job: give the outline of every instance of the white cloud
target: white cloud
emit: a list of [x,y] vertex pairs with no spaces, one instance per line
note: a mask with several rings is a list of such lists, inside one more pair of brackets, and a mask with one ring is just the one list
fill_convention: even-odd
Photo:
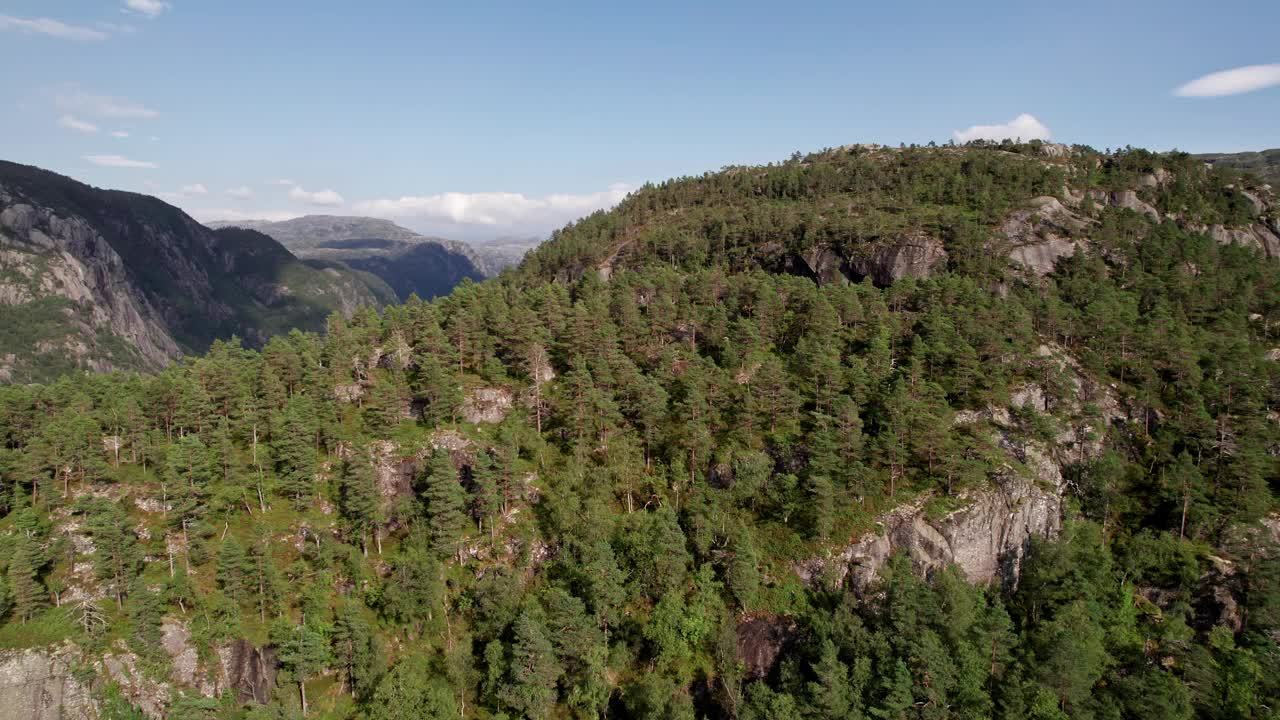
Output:
[[98,126],[83,120],[77,118],[69,114],[61,116],[56,123],[61,127],[83,133],[97,133],[99,130]]
[[127,132],[123,131],[113,131],[111,134],[112,137],[119,139],[126,139],[131,135]]
[[953,136],[957,142],[966,143],[975,140],[989,140],[998,141],[1009,139],[1025,141],[1036,140],[1049,140],[1051,136],[1050,129],[1034,116],[1024,112],[1008,123],[993,125],[974,125],[962,131],[958,130],[953,132]]
[[1191,81],[1174,90],[1174,95],[1182,97],[1219,97],[1245,93],[1280,85],[1280,64],[1262,64],[1242,67],[1211,73]]
[[252,189],[247,186],[240,186],[240,187],[228,189],[226,193],[228,196],[239,199],[246,199],[252,197],[253,193]]
[[226,221],[230,222],[260,220],[276,222],[293,219],[304,215],[305,213],[286,210],[248,211],[226,208],[197,208],[193,209],[185,209],[188,214],[201,222]]
[[292,187],[297,184],[293,181],[294,180],[281,178],[270,181],[271,186],[272,185],[284,187]]
[[632,187],[625,184],[615,184],[605,191],[582,194],[555,194],[534,198],[521,193],[503,192],[462,193],[449,192],[426,196],[407,196],[394,199],[378,199],[356,204],[356,210],[362,213],[389,218],[407,218],[460,225],[515,228],[533,232],[545,232],[599,210],[611,207],[627,196]]
[[318,206],[335,206],[342,205],[344,201],[343,197],[334,190],[328,189],[317,191],[308,191],[299,186],[294,186],[289,193],[289,198]]
[[169,3],[158,0],[125,0],[124,4],[125,10],[144,15],[153,18],[158,16],[169,8]]
[[84,156],[84,159],[96,165],[107,167],[124,168],[146,168],[153,169],[158,167],[154,162],[134,160],[120,155],[108,154],[106,155],[90,155]]
[[94,117],[113,119],[153,119],[159,116],[158,111],[127,99],[89,93],[76,86],[72,85],[60,89],[55,93],[54,102],[57,107],[68,112],[80,112]]
[[109,37],[107,33],[90,28],[66,24],[60,21],[48,18],[20,18],[7,15],[0,15],[0,30],[11,30],[28,34],[37,34],[69,40],[90,41],[103,40]]
[[207,187],[200,183],[187,185],[182,188],[181,191],[184,195],[204,195],[208,194]]
[[135,26],[128,24],[121,24],[109,22],[98,22],[95,25],[102,30],[110,34],[116,35],[131,34],[138,30]]

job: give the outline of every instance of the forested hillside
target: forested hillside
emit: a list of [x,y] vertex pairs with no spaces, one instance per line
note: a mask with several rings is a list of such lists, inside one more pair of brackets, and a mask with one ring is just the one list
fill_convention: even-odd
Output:
[[1269,718],[1280,708],[1280,419],[1280,246],[1274,197],[1254,179],[1188,157],[1127,150],[1113,154],[1043,144],[931,148],[849,147],[645,187],[614,209],[565,228],[500,279],[459,285],[449,296],[330,318],[326,332],[275,336],[258,352],[229,341],[154,375],[76,374],[48,384],[0,387],[0,679],[0,701],[35,713],[34,679],[65,717],[394,718]]

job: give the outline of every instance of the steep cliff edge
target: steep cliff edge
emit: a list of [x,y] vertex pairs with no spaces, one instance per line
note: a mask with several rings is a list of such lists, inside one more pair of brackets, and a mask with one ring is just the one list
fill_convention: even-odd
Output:
[[32,382],[72,370],[157,369],[184,352],[202,352],[213,340],[238,335],[254,345],[291,328],[319,329],[330,312],[352,313],[358,306],[380,302],[365,278],[345,268],[315,269],[298,260],[279,244],[261,233],[231,229],[212,231],[158,199],[137,194],[97,189],[34,167],[0,161],[0,381]]

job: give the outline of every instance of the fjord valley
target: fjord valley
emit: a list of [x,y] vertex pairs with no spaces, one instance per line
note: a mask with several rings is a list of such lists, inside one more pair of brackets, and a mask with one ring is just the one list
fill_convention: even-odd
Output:
[[0,161],[0,249],[3,253],[0,314],[0,380],[18,382],[45,380],[78,368],[158,370],[184,353],[205,350],[213,340],[235,335],[259,346],[268,336],[297,328],[319,330],[328,314],[395,299],[393,293],[380,279],[339,266],[318,269],[301,262],[277,242],[260,233],[232,228],[213,231],[156,198],[131,193],[100,190],[34,167]]
[[1112,152],[1047,143],[980,142],[936,147],[847,146],[640,187],[617,206],[566,225],[501,276],[375,309],[388,290],[347,259],[319,269],[275,228],[206,230],[159,200],[94,190],[30,168],[6,165],[1,180],[6,336],[49,347],[148,349],[140,360],[110,353],[94,373],[13,374],[0,399],[0,717],[85,718],[1098,718],[1273,718],[1280,693],[1280,421],[1280,218],[1273,188],[1257,176],[1182,153]]

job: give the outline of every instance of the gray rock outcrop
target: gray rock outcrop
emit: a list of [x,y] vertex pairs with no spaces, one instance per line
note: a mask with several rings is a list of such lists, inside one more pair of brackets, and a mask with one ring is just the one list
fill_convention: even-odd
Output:
[[899,552],[906,553],[917,570],[925,574],[956,564],[969,580],[976,583],[989,583],[997,579],[1015,581],[1031,537],[1055,537],[1061,529],[1062,497],[1060,487],[1047,487],[1037,480],[1009,472],[996,480],[991,487],[962,494],[960,498],[966,506],[938,518],[929,518],[923,502],[898,508],[879,519],[881,531],[824,557],[799,562],[795,569],[802,581],[811,587],[829,583],[837,587],[849,586],[860,592],[868,587],[890,557]]
[[99,708],[88,686],[79,679],[73,671],[74,663],[79,659],[71,648],[61,648],[53,651],[34,649],[0,652],[0,720],[96,720],[99,715]]
[[945,266],[948,255],[940,240],[924,234],[916,234],[875,249],[865,254],[856,254],[848,258],[849,267],[860,276],[869,277],[878,285],[886,286],[905,278],[927,278]]
[[1090,223],[1065,207],[1058,199],[1050,196],[1042,196],[1031,200],[1029,207],[1012,212],[1000,227],[1000,231],[1013,246],[1008,255],[1013,262],[1026,268],[1038,276],[1044,276],[1053,271],[1059,259],[1074,255],[1080,245],[1075,236],[1087,229]]

